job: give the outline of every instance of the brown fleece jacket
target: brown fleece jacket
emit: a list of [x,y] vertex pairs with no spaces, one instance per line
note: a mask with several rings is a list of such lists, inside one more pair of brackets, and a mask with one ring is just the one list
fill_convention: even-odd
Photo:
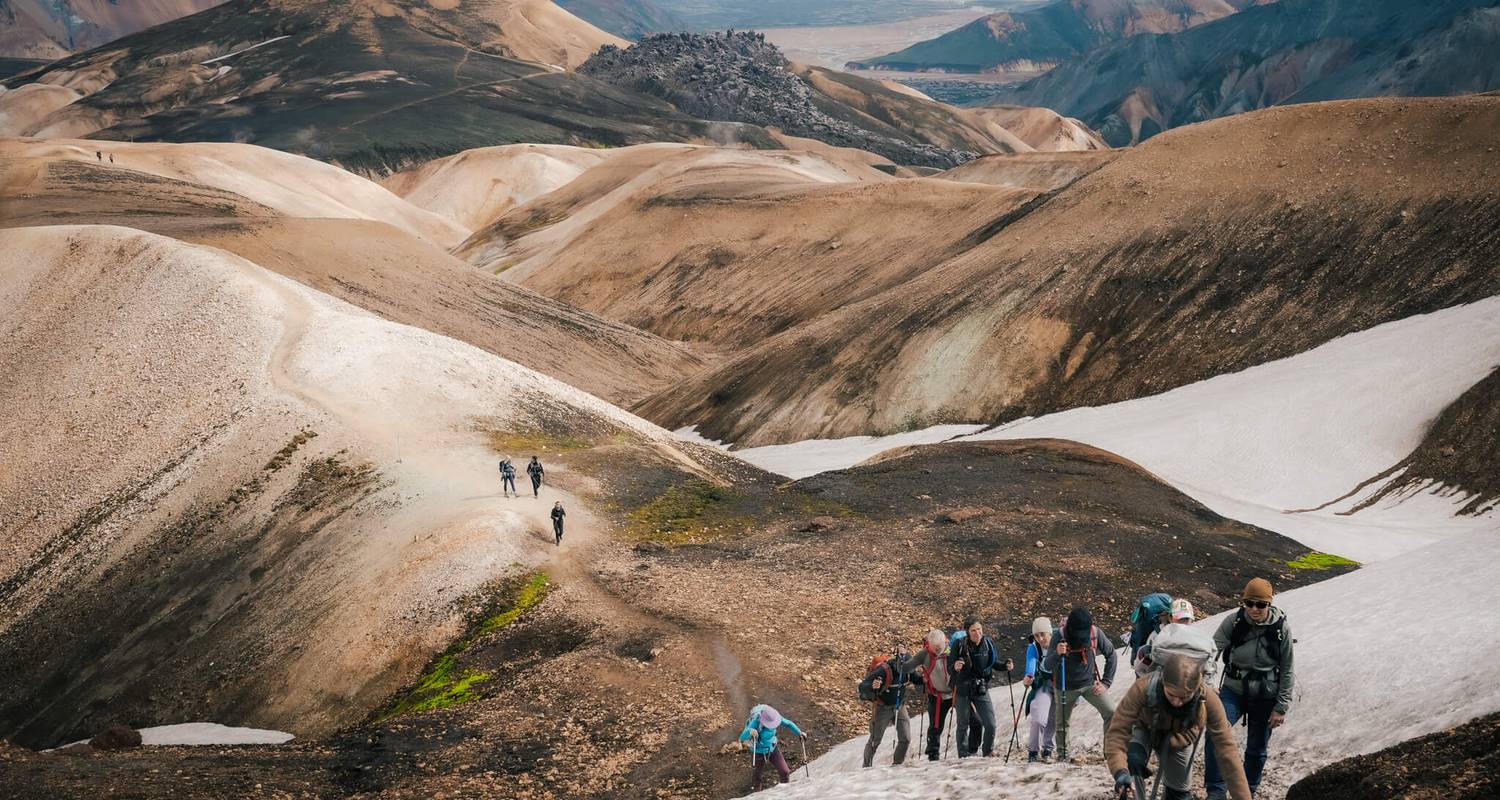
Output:
[[1140,678],[1133,684],[1115,710],[1104,736],[1104,754],[1111,774],[1128,768],[1127,750],[1135,726],[1139,725],[1150,732],[1153,743],[1169,736],[1168,746],[1174,751],[1190,748],[1206,725],[1208,735],[1212,737],[1221,772],[1226,781],[1230,797],[1234,800],[1251,800],[1251,795],[1237,746],[1223,706],[1216,693],[1206,690],[1196,719],[1166,713],[1165,709],[1152,708],[1148,702],[1148,691],[1153,675],[1149,674]]

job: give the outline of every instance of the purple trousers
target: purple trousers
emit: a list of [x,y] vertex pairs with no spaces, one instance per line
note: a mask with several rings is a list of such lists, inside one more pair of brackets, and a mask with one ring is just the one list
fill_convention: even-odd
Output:
[[754,768],[753,778],[754,788],[757,792],[763,788],[762,776],[765,765],[769,762],[774,768],[778,774],[780,783],[788,783],[790,775],[790,769],[779,747],[766,754],[754,754],[752,761]]

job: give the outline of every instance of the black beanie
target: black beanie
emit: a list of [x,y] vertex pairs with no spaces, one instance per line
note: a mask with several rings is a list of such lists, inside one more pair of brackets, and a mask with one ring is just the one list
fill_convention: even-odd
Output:
[[1065,624],[1064,631],[1065,641],[1072,647],[1085,647],[1089,645],[1088,639],[1093,626],[1093,620],[1090,612],[1086,608],[1078,607],[1070,611]]

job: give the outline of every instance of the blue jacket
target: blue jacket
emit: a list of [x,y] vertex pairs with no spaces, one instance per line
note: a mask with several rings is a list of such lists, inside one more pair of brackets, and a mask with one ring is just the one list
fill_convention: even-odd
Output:
[[[751,709],[749,718],[738,740],[747,741],[754,737],[753,749],[756,754],[767,755],[777,748],[777,734],[776,729],[763,727],[759,721],[760,712],[768,706],[761,704]],[[804,736],[802,730],[788,718],[783,717],[781,725],[789,728],[795,735]]]

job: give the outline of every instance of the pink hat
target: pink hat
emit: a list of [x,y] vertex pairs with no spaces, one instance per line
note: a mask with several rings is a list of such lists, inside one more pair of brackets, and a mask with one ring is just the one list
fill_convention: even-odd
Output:
[[1174,622],[1185,622],[1189,623],[1193,622],[1195,614],[1194,608],[1188,600],[1180,598],[1172,602],[1171,609],[1171,616]]
[[768,706],[760,712],[759,718],[762,726],[766,728],[777,728],[782,722],[782,718],[778,711]]

